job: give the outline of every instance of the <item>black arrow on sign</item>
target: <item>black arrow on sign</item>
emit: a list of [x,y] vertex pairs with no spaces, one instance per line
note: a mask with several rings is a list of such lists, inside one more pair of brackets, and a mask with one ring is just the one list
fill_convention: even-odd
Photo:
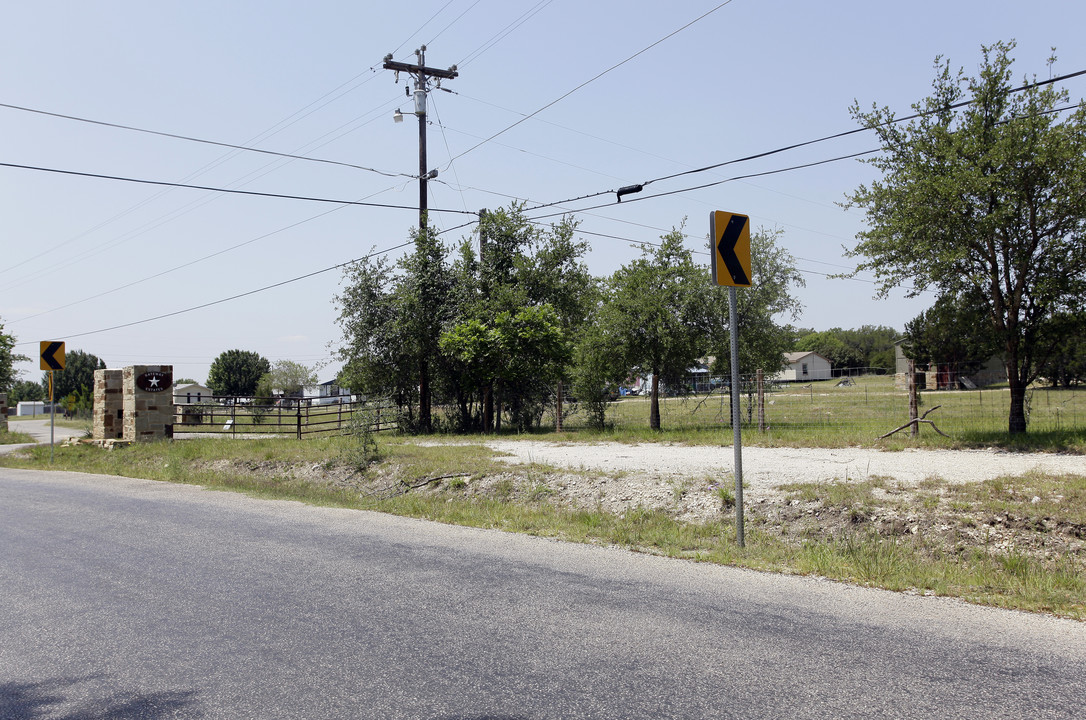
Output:
[[741,235],[747,220],[747,216],[737,215],[732,215],[722,234],[721,240],[716,247],[735,285],[749,285],[750,282],[740,261],[735,251],[735,246]]
[[54,341],[49,344],[41,354],[41,359],[48,365],[51,370],[62,370],[63,367],[54,356],[56,352],[62,348],[65,343]]

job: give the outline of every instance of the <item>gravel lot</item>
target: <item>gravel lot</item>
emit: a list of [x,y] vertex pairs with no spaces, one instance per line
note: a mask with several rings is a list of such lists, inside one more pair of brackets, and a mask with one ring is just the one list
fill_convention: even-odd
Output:
[[[934,450],[914,449],[892,452],[863,448],[835,448],[745,447],[742,451],[743,476],[750,499],[772,492],[780,484],[842,480],[862,480],[875,476],[897,479],[900,483],[914,485],[927,478],[938,477],[951,482],[977,482],[1005,475],[1019,475],[1035,470],[1056,474],[1067,473],[1086,474],[1086,457],[1077,455],[1011,453],[991,450]],[[538,463],[576,470],[645,474],[647,479],[718,478],[733,473],[733,449],[729,446],[697,446],[645,443],[640,444],[602,443],[594,444],[496,440],[487,443],[488,447],[509,455],[505,460],[511,463]]]

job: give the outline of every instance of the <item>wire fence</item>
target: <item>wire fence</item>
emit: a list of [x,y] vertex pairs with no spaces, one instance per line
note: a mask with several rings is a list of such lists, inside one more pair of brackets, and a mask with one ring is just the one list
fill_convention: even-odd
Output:
[[[734,399],[739,403],[741,427],[746,431],[766,433],[783,440],[811,438],[871,440],[906,425],[911,421],[909,388],[904,375],[843,375],[809,382],[787,382],[742,376]],[[176,405],[174,436],[203,435],[304,437],[347,432],[355,414],[363,412],[374,431],[394,430],[402,426],[401,410],[388,401],[354,401],[346,397],[331,402],[326,398],[288,398],[270,404],[251,397],[221,398],[212,403]],[[932,422],[939,431],[954,436],[1007,432],[1011,397],[1007,387],[978,387],[974,389],[917,390],[917,416]],[[678,391],[663,389],[659,404],[663,430],[696,430],[731,429],[731,378],[699,375]],[[1028,427],[1031,432],[1086,430],[1086,388],[1057,388],[1037,386],[1028,388],[1025,401]],[[618,398],[607,406],[606,423],[613,428],[649,428],[650,398],[637,391]],[[562,404],[562,427],[572,430],[591,427],[587,413],[568,395]],[[556,396],[538,420],[541,427],[556,427],[558,402]]]
[[[903,376],[845,376],[809,382],[763,382],[760,394],[755,376],[740,378],[738,398],[742,428],[783,436],[816,433],[836,433],[876,438],[911,421],[908,387]],[[1007,431],[1011,396],[1008,388],[979,388],[971,390],[919,390],[917,415],[933,422],[939,430],[950,435]],[[660,398],[661,426],[665,429],[731,428],[731,402],[730,381],[725,378],[706,378],[698,386],[707,390],[668,394]],[[1025,397],[1029,431],[1086,430],[1086,390],[1079,388],[1030,387]],[[644,394],[623,396],[608,406],[607,419],[615,428],[649,427],[650,400]],[[574,411],[562,419],[565,428],[587,427],[587,417]]]

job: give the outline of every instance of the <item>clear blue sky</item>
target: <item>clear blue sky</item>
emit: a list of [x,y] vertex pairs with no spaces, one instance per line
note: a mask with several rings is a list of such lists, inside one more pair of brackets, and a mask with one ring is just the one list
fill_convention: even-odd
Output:
[[[230,302],[120,329],[77,336],[216,301],[402,244],[417,221],[418,128],[413,115],[395,125],[392,111],[412,105],[380,61],[388,52],[408,63],[423,43],[430,67],[459,66],[460,76],[430,96],[429,165],[441,174],[431,185],[430,208],[474,213],[519,199],[533,205],[586,195],[851,129],[850,103],[887,105],[901,114],[930,90],[936,54],[974,74],[981,44],[1017,39],[1015,74],[1048,77],[1047,58],[1057,46],[1056,75],[1086,69],[1086,4],[1063,1],[831,2],[734,0],[653,47],[649,46],[719,5],[715,2],[432,0],[407,4],[343,2],[69,2],[7,4],[0,56],[0,103],[361,166],[391,174],[243,152],[0,107],[0,162],[133,178],[406,206],[402,209],[359,207],[158,187],[0,166],[0,320],[35,360],[21,367],[37,380],[37,341],[57,339],[102,357],[109,366],[172,362],[176,374],[203,380],[214,357],[233,347],[322,367],[321,380],[336,375],[330,347],[340,338],[332,301],[342,274],[329,272]],[[935,299],[929,294],[908,301],[900,290],[877,302],[871,282],[825,278],[850,266],[843,252],[863,225],[863,216],[836,204],[873,172],[854,159],[581,212],[600,200],[561,204],[581,222],[591,242],[590,270],[604,276],[640,254],[630,242],[653,240],[685,219],[690,249],[704,250],[710,210],[745,212],[756,226],[779,227],[808,284],[797,292],[806,309],[796,324],[821,329],[879,324],[900,328]],[[642,196],[874,149],[871,135],[862,134],[711,172],[652,184]],[[444,230],[472,220],[470,215],[438,212],[432,218]],[[1074,101],[1086,95],[1086,78],[1067,83]],[[550,107],[473,150],[475,145],[553,102]],[[450,244],[470,234],[470,226],[441,236]]]

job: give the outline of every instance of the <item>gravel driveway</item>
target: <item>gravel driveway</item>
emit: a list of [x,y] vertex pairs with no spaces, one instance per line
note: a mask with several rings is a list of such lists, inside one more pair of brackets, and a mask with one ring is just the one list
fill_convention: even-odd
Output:
[[[1037,453],[1012,453],[990,450],[938,450],[914,449],[892,452],[861,448],[751,447],[742,448],[743,479],[752,491],[766,491],[785,483],[839,480],[862,480],[872,476],[890,477],[907,484],[916,484],[928,477],[938,477],[951,482],[977,482],[1005,475],[1019,475],[1035,470],[1056,474],[1069,473],[1086,475],[1086,456]],[[595,444],[497,440],[486,443],[488,447],[510,455],[503,460],[513,463],[540,463],[568,469],[644,473],[666,477],[719,477],[733,472],[733,450],[731,446],[699,446],[647,443],[638,444],[604,443]]]

